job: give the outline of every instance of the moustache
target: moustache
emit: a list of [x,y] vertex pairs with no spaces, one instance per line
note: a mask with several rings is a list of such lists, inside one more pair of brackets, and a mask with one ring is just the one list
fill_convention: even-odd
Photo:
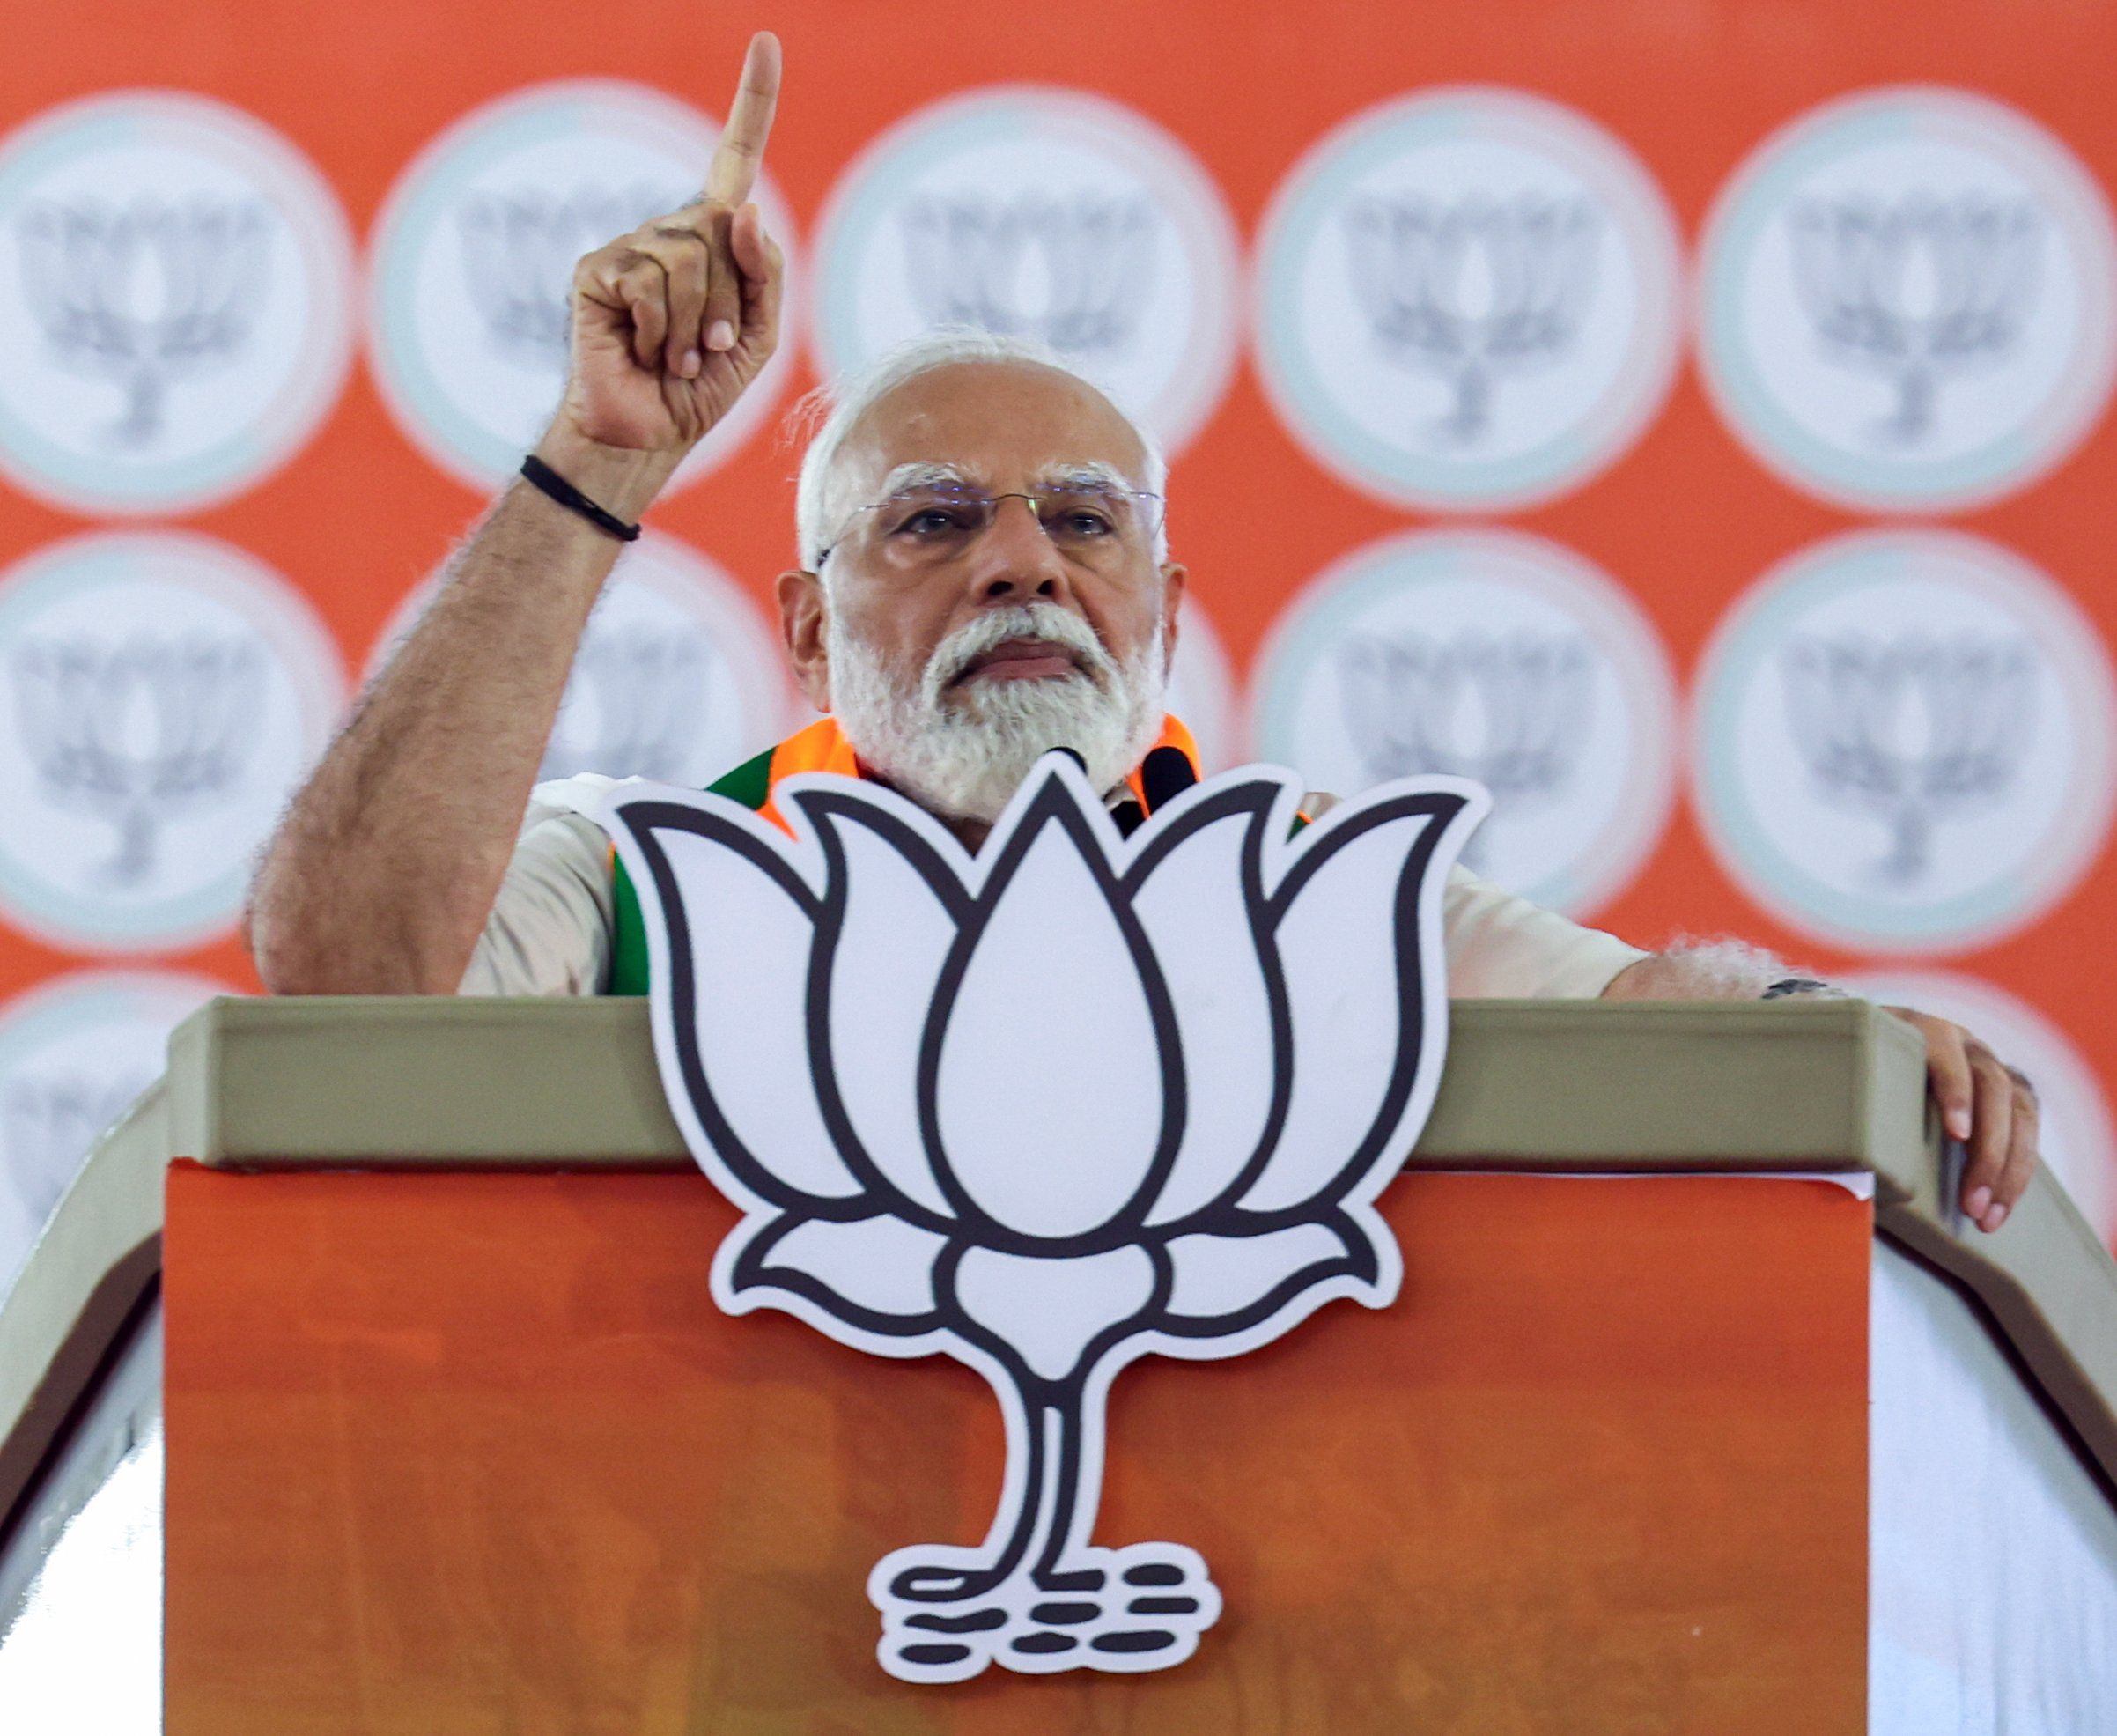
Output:
[[983,614],[947,636],[930,656],[922,683],[927,699],[933,703],[976,660],[1005,644],[1026,641],[1050,644],[1069,654],[1078,668],[1098,689],[1108,692],[1118,673],[1116,662],[1088,625],[1077,616],[1054,603],[1038,602],[1008,607]]

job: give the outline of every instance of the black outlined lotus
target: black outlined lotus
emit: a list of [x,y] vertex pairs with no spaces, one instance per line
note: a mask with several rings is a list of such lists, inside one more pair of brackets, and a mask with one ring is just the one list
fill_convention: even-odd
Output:
[[994,1662],[1017,1671],[1160,1669],[1190,1656],[1221,1605],[1203,1559],[1178,1543],[1094,1544],[1109,1385],[1139,1356],[1228,1358],[1274,1339],[1335,1296],[1385,1306],[1402,1278],[1396,1241],[1372,1205],[1422,1128],[1439,1078],[1447,1019],[1440,905],[1447,870],[1487,803],[1476,786],[1439,778],[1380,787],[1295,834],[1295,774],[1260,767],[1195,787],[1125,840],[1077,769],[1055,755],[1029,780],[975,860],[912,804],[881,787],[830,776],[789,779],[778,794],[795,838],[717,796],[620,785],[604,815],[647,913],[656,1048],[673,1111],[700,1163],[746,1215],[714,1259],[714,1296],[730,1313],[778,1307],[855,1348],[897,1358],[945,1352],[985,1374],[1006,1413],[1007,1469],[994,1525],[978,1545],[913,1544],[884,1556],[868,1578],[888,1671],[916,1682],[963,1680]]

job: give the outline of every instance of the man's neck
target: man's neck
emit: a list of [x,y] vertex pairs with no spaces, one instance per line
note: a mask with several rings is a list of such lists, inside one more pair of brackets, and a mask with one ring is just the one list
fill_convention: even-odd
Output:
[[[940,823],[973,856],[979,852],[992,830],[991,822],[947,814],[936,809],[880,775],[863,760],[858,763],[861,778],[891,789],[911,801]],[[1125,785],[1121,784],[1103,795],[1106,805],[1114,805],[1131,793]]]
[[988,822],[953,816],[936,809],[881,774],[863,758],[857,761],[859,773],[862,779],[877,784],[904,797],[936,820],[957,839],[970,854],[976,854],[990,833],[992,825]]

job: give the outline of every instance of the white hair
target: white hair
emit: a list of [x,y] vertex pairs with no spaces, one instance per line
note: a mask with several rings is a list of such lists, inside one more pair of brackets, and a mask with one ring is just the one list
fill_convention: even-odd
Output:
[[[871,408],[897,387],[943,366],[976,362],[1025,363],[1051,368],[1090,388],[1103,396],[1139,440],[1146,455],[1145,490],[1165,497],[1168,465],[1157,440],[1108,392],[1043,344],[971,327],[940,327],[896,346],[833,387],[818,387],[795,412],[827,412],[803,455],[799,472],[796,499],[798,557],[804,569],[815,572],[860,501],[846,499],[838,461],[848,436]],[[1167,558],[1166,513],[1158,515],[1154,556],[1158,564]]]

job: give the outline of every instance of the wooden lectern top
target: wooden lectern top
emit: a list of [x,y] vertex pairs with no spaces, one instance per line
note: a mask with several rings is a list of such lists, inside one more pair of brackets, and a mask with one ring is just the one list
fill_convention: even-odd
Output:
[[[218,999],[173,1035],[170,1070],[99,1143],[0,1311],[0,1522],[4,1524],[124,1323],[159,1272],[164,1167],[174,1156],[227,1168],[690,1168],[655,1071],[644,1000]],[[2062,1189],[2041,1172],[2001,1232],[1982,1236],[1953,1211],[1936,1120],[1925,1107],[1923,1049],[1912,1029],[1863,1001],[1788,1000],[1768,1003],[1455,1002],[1448,1065],[1436,1105],[1410,1167],[1570,1172],[1842,1171],[1874,1176],[1877,1228],[1973,1291],[2103,1472],[2117,1483],[2117,1268]]]

